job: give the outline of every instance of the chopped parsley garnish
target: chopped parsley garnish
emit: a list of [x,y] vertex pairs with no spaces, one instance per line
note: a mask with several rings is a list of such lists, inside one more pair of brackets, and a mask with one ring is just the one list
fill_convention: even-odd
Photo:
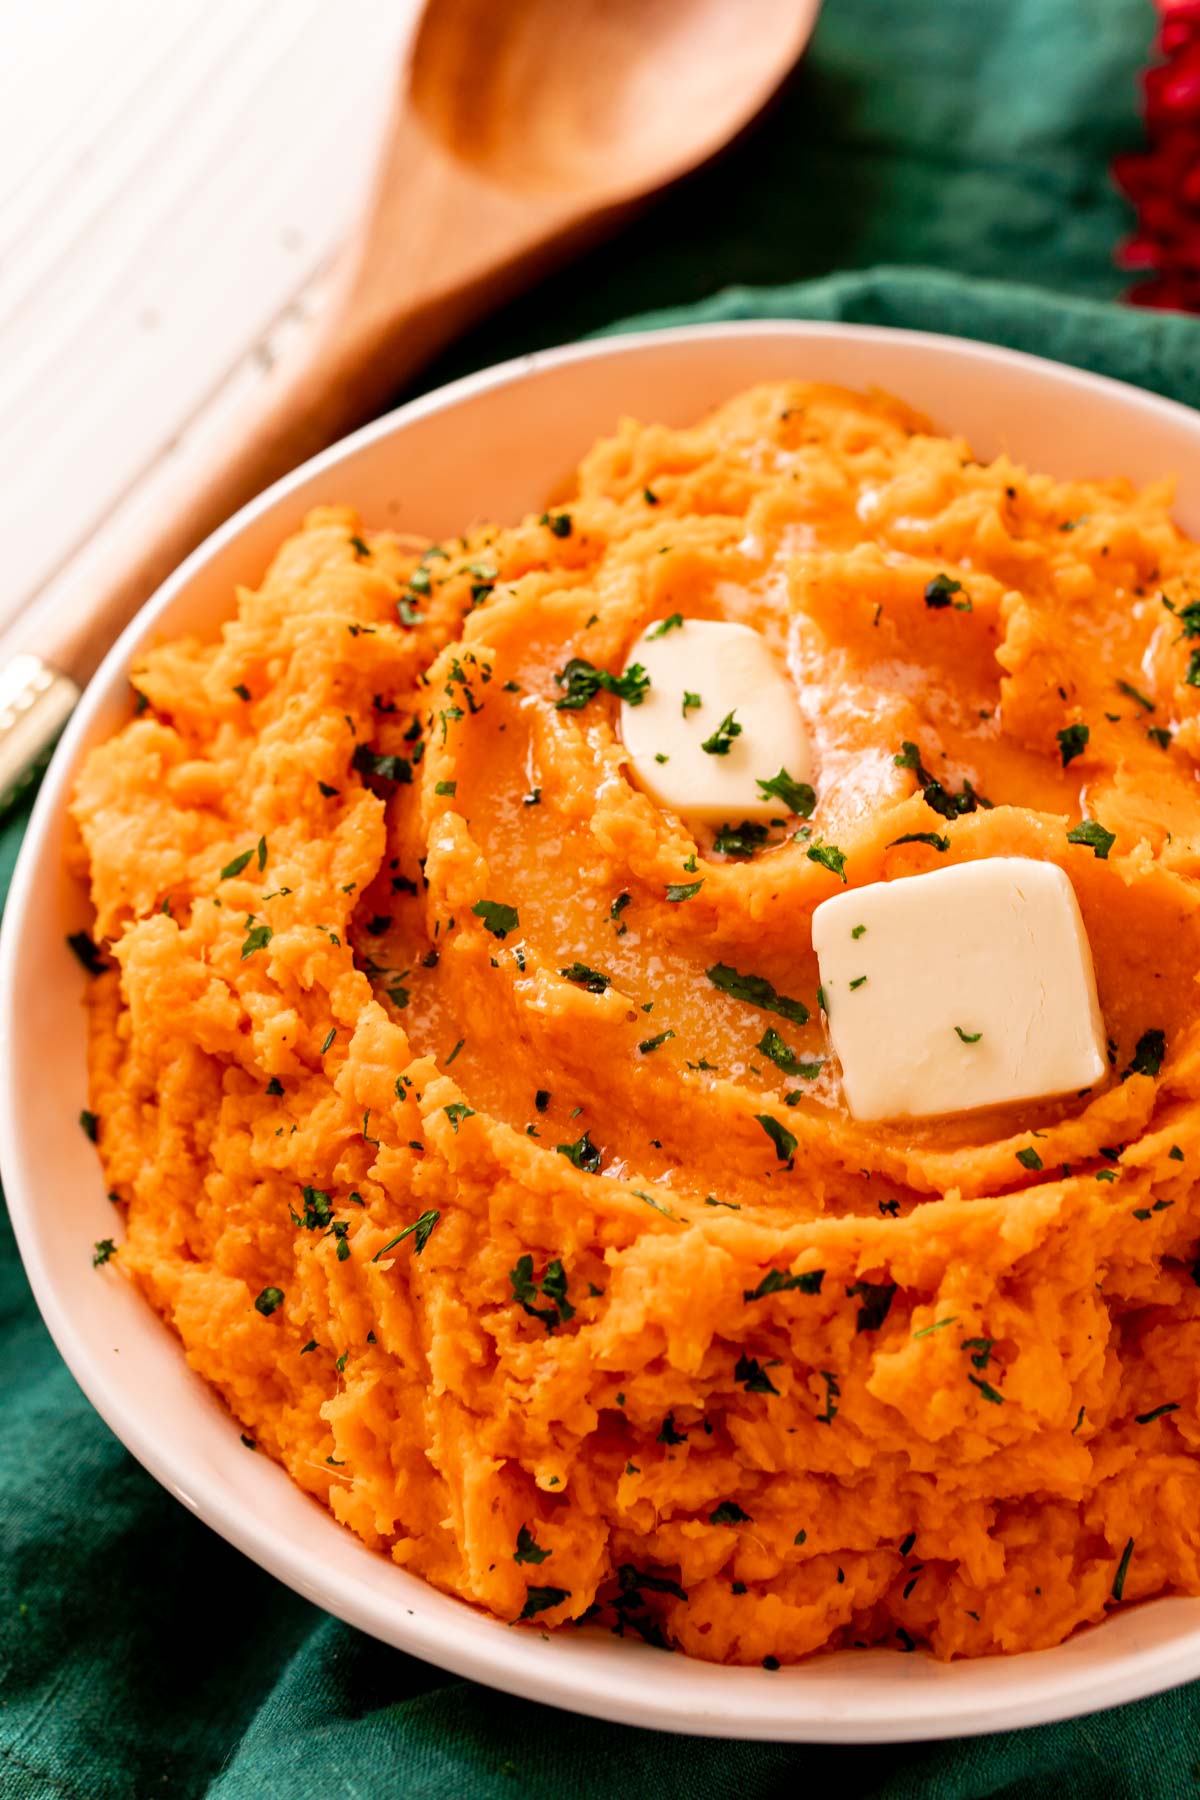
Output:
[[850,990],[854,991],[866,984],[868,977],[864,975],[851,979],[849,986]]
[[352,768],[361,775],[401,784],[409,784],[412,780],[412,766],[410,761],[398,755],[385,755],[374,752],[366,744],[358,744],[352,759]]
[[957,1316],[952,1316],[937,1321],[912,1333],[914,1340],[922,1338],[958,1322]]
[[984,1400],[994,1404],[1004,1404],[1004,1398],[1002,1394],[986,1380],[979,1376],[972,1374],[967,1378],[980,1392]]
[[535,1104],[536,1110],[540,1113],[544,1113],[548,1107],[551,1095],[549,1090],[540,1089],[535,1092]]
[[847,1287],[847,1297],[857,1297],[862,1301],[856,1317],[856,1333],[878,1330],[888,1315],[897,1288],[895,1283],[876,1283],[864,1280],[860,1280]]
[[767,825],[744,820],[737,826],[723,824],[715,835],[713,849],[717,854],[727,856],[750,857],[766,843],[769,834]]
[[336,1027],[331,1027],[321,1047],[320,1054],[324,1055],[332,1045],[336,1037]]
[[93,1143],[97,1142],[99,1119],[95,1113],[87,1109],[83,1109],[79,1115],[79,1123],[85,1135]]
[[1089,741],[1090,732],[1087,724],[1075,723],[1059,730],[1056,735],[1060,749],[1062,765],[1064,769],[1073,759],[1083,754]]
[[673,629],[682,627],[683,617],[681,613],[676,612],[661,621],[652,629],[645,633],[647,640],[662,638]]
[[791,1075],[798,1074],[804,1066],[801,1061],[773,1027],[768,1027],[756,1048],[785,1073]]
[[504,939],[510,931],[515,931],[519,925],[519,916],[518,909],[506,904],[481,899],[471,907],[472,914],[482,920],[487,930],[498,939]]
[[826,1402],[825,1411],[816,1415],[817,1422],[831,1424],[837,1415],[838,1409],[837,1401],[840,1397],[840,1387],[836,1376],[832,1371],[820,1370],[818,1372],[825,1383],[826,1391]]
[[1034,1147],[1030,1146],[1016,1152],[1016,1158],[1022,1166],[1031,1171],[1040,1171],[1044,1166],[1040,1155]]
[[556,1152],[565,1156],[577,1168],[586,1172],[597,1173],[601,1166],[602,1150],[591,1142],[589,1134],[586,1130],[576,1142],[569,1144],[560,1144],[555,1146]]
[[541,804],[542,795],[542,791],[540,786],[535,786],[522,798],[522,804],[527,807]]
[[116,1244],[110,1237],[96,1242],[93,1247],[92,1264],[94,1269],[102,1266],[118,1253]]
[[650,1206],[656,1211],[673,1222],[684,1223],[689,1222],[682,1216],[672,1211],[666,1206],[657,1200],[650,1194],[642,1190],[633,1190],[635,1196]]
[[1153,712],[1155,708],[1155,703],[1126,680],[1118,679],[1116,683],[1118,690],[1133,700],[1147,711]]
[[304,1204],[304,1212],[301,1216],[291,1209],[291,1216],[293,1224],[308,1230],[327,1230],[332,1222],[332,1207],[330,1195],[327,1191],[318,1189],[310,1185],[302,1188],[302,1197]]
[[957,1035],[961,1042],[968,1045],[974,1044],[980,1041],[983,1035],[981,1031],[971,1033],[965,1032],[961,1026],[956,1025],[954,1028]]
[[89,975],[96,976],[104,972],[109,966],[91,937],[85,930],[67,935],[66,942],[82,966]]
[[1180,1409],[1179,1403],[1167,1402],[1145,1413],[1135,1416],[1135,1422],[1139,1425],[1145,1425]]
[[1133,1075],[1156,1076],[1160,1071],[1165,1054],[1166,1044],[1164,1031],[1158,1029],[1152,1029],[1142,1034],[1138,1041],[1132,1060],[1122,1076],[1123,1081]]
[[357,558],[369,558],[371,554],[370,547],[360,535],[350,535],[349,542]]
[[927,805],[941,816],[950,820],[974,811],[979,807],[990,808],[991,803],[977,793],[969,781],[964,781],[962,790],[957,794],[950,791],[923,766],[917,744],[904,739],[900,753],[893,755],[893,765],[911,770],[922,791],[922,797]]
[[407,597],[401,597],[397,603],[397,611],[402,624],[409,627],[414,627],[424,623],[425,614],[413,606]]
[[931,609],[942,609],[951,606],[953,595],[962,592],[962,583],[940,572],[926,586],[924,593],[926,606]]
[[233,685],[232,691],[244,702],[249,702],[251,699],[251,692],[247,686],[243,683],[238,683]]
[[577,961],[559,970],[560,977],[585,988],[589,992],[595,994],[603,994],[611,984],[608,976],[591,968],[582,962]]
[[660,498],[648,487],[644,487],[643,492],[643,498],[646,504],[652,506],[657,506],[660,502]]
[[699,892],[703,885],[703,879],[687,884],[668,884],[665,888],[664,897],[668,902],[677,903],[691,899]]
[[676,1427],[673,1412],[668,1412],[664,1417],[655,1441],[672,1446],[676,1446],[687,1441],[687,1431],[681,1431]]
[[241,950],[240,960],[245,960],[249,957],[265,947],[272,939],[273,931],[267,924],[249,926],[246,937]]
[[652,1052],[663,1045],[667,1041],[675,1037],[675,1032],[667,1028],[656,1036],[640,1042],[638,1046],[639,1052],[644,1055]]
[[533,1533],[528,1526],[522,1524],[519,1528],[516,1547],[512,1560],[519,1564],[540,1564],[552,1555],[551,1551],[542,1548],[537,1544]]
[[689,711],[699,709],[703,703],[700,694],[685,690],[683,694],[681,715],[685,720]]
[[319,790],[324,797],[338,797],[339,791],[336,787],[319,780],[318,783]]
[[810,1270],[795,1275],[772,1267],[764,1276],[756,1288],[743,1291],[743,1300],[747,1303],[763,1298],[778,1292],[794,1290],[810,1295],[820,1294],[824,1275],[824,1269]]
[[556,710],[581,710],[601,689],[634,706],[641,705],[650,686],[650,678],[639,663],[630,664],[622,675],[614,676],[606,670],[598,669],[584,658],[572,658],[555,677],[556,684],[567,689],[556,703]]
[[735,1501],[722,1501],[709,1515],[709,1523],[716,1525],[729,1525],[744,1522],[748,1523],[753,1522],[751,1516],[744,1511]]
[[815,790],[808,784],[794,780],[785,769],[781,768],[778,774],[768,780],[756,779],[762,798],[778,798],[788,811],[806,819],[812,815],[816,802]]
[[443,1110],[449,1121],[456,1136],[461,1122],[475,1115],[475,1111],[462,1101],[444,1105]]
[[806,858],[823,866],[839,877],[844,885],[848,881],[845,872],[845,855],[835,846],[818,842],[809,846],[806,851]]
[[702,741],[701,749],[711,755],[724,756],[728,754],[735,739],[742,734],[743,727],[735,721],[735,712],[731,710],[708,738]]
[[1114,1579],[1111,1592],[1114,1599],[1119,1602],[1123,1599],[1124,1588],[1130,1562],[1135,1546],[1135,1539],[1130,1537],[1125,1544]]
[[250,849],[235,857],[221,869],[219,879],[224,880],[236,877],[248,866],[254,854],[254,850]]
[[272,1077],[267,1086],[265,1091],[268,1095],[275,1096],[282,1096],[285,1091],[282,1083],[278,1077]]
[[770,1394],[778,1396],[779,1392],[765,1371],[757,1360],[744,1355],[739,1358],[734,1371],[735,1380],[745,1387],[748,1392]]
[[797,1139],[783,1124],[770,1115],[754,1115],[756,1121],[767,1135],[774,1147],[779,1161],[790,1166],[797,1147]]
[[456,797],[456,780],[440,780],[435,785],[435,795],[445,797]]
[[1107,860],[1110,851],[1116,840],[1116,834],[1109,831],[1096,821],[1085,820],[1067,832],[1067,841],[1072,844],[1089,846],[1098,859]]
[[1164,751],[1169,749],[1172,741],[1172,735],[1169,729],[1162,727],[1152,727],[1147,730],[1147,738]]
[[[575,1309],[567,1297],[567,1278],[560,1259],[550,1260],[540,1283],[533,1279],[533,1254],[527,1253],[521,1256],[509,1275],[513,1295],[526,1313],[542,1322],[549,1333],[561,1323],[566,1324],[574,1315]],[[549,1302],[548,1306],[539,1308],[533,1303],[541,1298]]]
[[950,839],[946,836],[930,832],[931,833],[911,833],[905,834],[890,842],[887,847],[894,847],[910,843],[919,843],[927,845],[940,853],[948,851],[950,847]]
[[[527,1589],[525,1602],[521,1612],[518,1616],[519,1620],[527,1620],[546,1610],[556,1607],[571,1597],[570,1590],[549,1586],[532,1586]],[[555,535],[565,535],[560,532]]]
[[538,522],[550,530],[553,535],[559,538],[565,538],[571,535],[572,529],[572,519],[570,514],[565,512],[554,514],[547,511],[541,515]]
[[798,1025],[807,1023],[810,1015],[807,1007],[801,1002],[779,994],[771,982],[760,976],[741,973],[729,965],[719,963],[706,969],[707,979],[719,990],[738,1000],[783,1017]]
[[1162,602],[1171,612],[1176,612],[1181,626],[1181,639],[1190,639],[1200,635],[1200,602],[1192,601],[1177,610],[1165,595],[1161,595]]
[[263,1317],[270,1317],[282,1304],[285,1297],[283,1290],[273,1286],[268,1286],[263,1288],[254,1301],[254,1307]]
[[420,1255],[440,1217],[440,1211],[431,1209],[422,1214],[374,1254],[370,1261],[377,1262],[411,1235],[414,1237],[414,1254]]

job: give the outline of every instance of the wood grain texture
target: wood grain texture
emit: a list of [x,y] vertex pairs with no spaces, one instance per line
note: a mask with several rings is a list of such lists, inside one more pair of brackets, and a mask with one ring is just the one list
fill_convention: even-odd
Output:
[[510,0],[502,9],[474,0],[428,0],[398,80],[368,202],[332,277],[328,304],[315,332],[232,421],[207,458],[175,470],[151,528],[115,551],[93,575],[86,606],[60,605],[38,617],[38,653],[83,681],[107,642],[181,558],[253,494],[378,409],[403,379],[473,319],[616,222],[656,190],[712,156],[755,116],[791,68],[811,29],[817,0],[756,0],[752,23],[726,0],[575,0],[568,13],[548,0]]

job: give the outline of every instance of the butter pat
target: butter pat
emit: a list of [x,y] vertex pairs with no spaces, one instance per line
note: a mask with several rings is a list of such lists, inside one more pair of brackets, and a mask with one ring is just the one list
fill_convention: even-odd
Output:
[[1094,1085],[1107,1071],[1105,1036],[1088,939],[1071,882],[1057,865],[1002,856],[849,891],[822,902],[814,911],[812,931],[834,1049],[841,1063],[845,1096],[852,1115],[863,1120],[930,1117],[1062,1094]]
[[[687,619],[678,624],[655,621],[631,648],[627,664],[639,663],[650,677],[650,687],[640,705],[621,704],[621,731],[635,781],[661,807],[671,809],[690,821],[715,824],[761,821],[785,815],[789,809],[775,796],[763,796],[757,784],[784,771],[796,782],[810,783],[812,758],[807,734],[790,684],[757,630],[731,622]],[[739,732],[720,731],[731,713]],[[726,748],[703,748],[715,739]]]

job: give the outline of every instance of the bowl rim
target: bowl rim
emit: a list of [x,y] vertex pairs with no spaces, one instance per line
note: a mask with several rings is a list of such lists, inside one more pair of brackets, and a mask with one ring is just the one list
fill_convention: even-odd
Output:
[[[896,1742],[972,1735],[1056,1721],[1150,1695],[1200,1674],[1200,1603],[1172,1596],[1126,1610],[1148,1619],[1187,1608],[1196,1621],[1187,1630],[1117,1650],[1114,1618],[1047,1651],[1019,1653],[1038,1670],[1000,1696],[967,1674],[1013,1667],[1016,1658],[997,1656],[948,1664],[879,1648],[820,1656],[776,1674],[676,1657],[688,1672],[686,1682],[655,1683],[642,1646],[620,1644],[620,1658],[604,1657],[613,1678],[597,1691],[584,1685],[596,1672],[575,1652],[587,1636],[508,1631],[480,1610],[428,1588],[441,1604],[426,1617],[397,1604],[385,1581],[347,1597],[323,1581],[263,1511],[234,1500],[211,1479],[204,1462],[156,1439],[132,1403],[110,1385],[59,1289],[36,1232],[37,1166],[23,1135],[16,1095],[21,1033],[16,1001],[16,972],[24,921],[34,903],[41,865],[58,851],[54,830],[91,723],[124,678],[131,653],[209,561],[296,489],[360,451],[380,444],[424,418],[488,391],[584,361],[635,355],[653,348],[734,337],[786,337],[802,348],[832,337],[902,349],[916,341],[967,364],[1000,364],[1058,389],[1100,390],[1125,408],[1184,425],[1200,447],[1200,416],[1178,402],[1120,381],[986,342],[898,328],[784,319],[755,319],[641,329],[527,354],[463,377],[411,400],[320,453],[253,499],[183,561],[124,629],[92,678],[48,768],[24,835],[0,929],[0,1158],[16,1240],[39,1311],[65,1364],[102,1420],[157,1481],[220,1535],[297,1592],[351,1625],[438,1666],[505,1692],[620,1723],[703,1736],[809,1742]],[[864,1706],[835,1701],[838,1673],[861,1692],[881,1658],[907,1663],[912,1679],[888,1682],[882,1697]],[[1101,1665],[1069,1651],[1100,1631],[1113,1642]],[[691,1702],[655,1698],[658,1686],[696,1688]],[[182,1358],[182,1347],[163,1325],[164,1343]],[[376,1569],[380,1553],[357,1547]]]

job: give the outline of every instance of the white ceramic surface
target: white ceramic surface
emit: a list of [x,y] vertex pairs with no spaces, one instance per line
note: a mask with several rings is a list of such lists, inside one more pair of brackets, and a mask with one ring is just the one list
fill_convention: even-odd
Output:
[[114,1267],[93,1271],[90,1246],[116,1227],[95,1157],[75,1121],[86,1096],[81,974],[63,939],[88,921],[83,895],[63,870],[64,810],[74,765],[126,714],[129,660],[143,640],[188,629],[211,633],[232,609],[233,582],[257,579],[271,550],[315,502],[353,501],[370,524],[448,534],[476,515],[508,521],[543,505],[588,445],[624,412],[680,424],[754,380],[793,375],[888,387],[929,413],[941,428],[964,431],[982,456],[1005,450],[1059,476],[1179,474],[1179,521],[1200,535],[1200,415],[1136,390],[1000,349],[932,336],[821,324],[759,323],[641,334],[548,353],[484,373],[420,399],[329,451],[251,504],[182,566],[119,641],[89,688],[46,777],[18,864],[0,940],[0,1163],[22,1254],[40,1309],[67,1364],[101,1415],[144,1466],[189,1508],[267,1569],[330,1612],[412,1654],[502,1689],[601,1717],[671,1730],[732,1737],[865,1742],[960,1735],[1045,1721],[1126,1701],[1200,1674],[1200,1601],[1171,1599],[1128,1610],[1054,1650],[941,1666],[923,1653],[845,1652],[777,1672],[710,1666],[588,1630],[551,1635],[508,1628],[435,1591],[366,1549],[264,1457],[247,1455],[223,1406],[188,1368],[177,1343]]

